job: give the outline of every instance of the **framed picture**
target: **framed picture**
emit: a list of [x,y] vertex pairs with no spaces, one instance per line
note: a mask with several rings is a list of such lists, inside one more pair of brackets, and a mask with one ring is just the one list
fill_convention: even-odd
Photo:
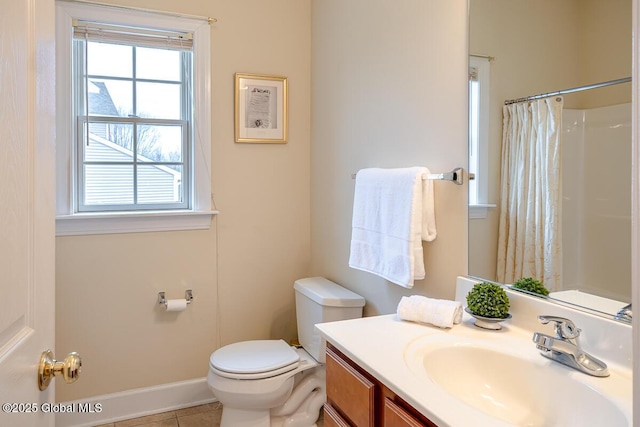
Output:
[[287,100],[287,77],[235,73],[235,141],[241,143],[287,143],[287,117],[288,113]]

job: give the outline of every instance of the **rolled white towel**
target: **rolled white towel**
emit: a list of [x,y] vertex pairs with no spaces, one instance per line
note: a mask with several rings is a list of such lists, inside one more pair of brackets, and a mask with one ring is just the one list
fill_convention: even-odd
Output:
[[418,295],[414,295],[409,297],[402,297],[398,305],[397,314],[400,319],[416,322],[429,324],[443,328],[451,328],[455,324],[461,323],[462,317],[462,303],[455,301],[447,300],[433,299]]

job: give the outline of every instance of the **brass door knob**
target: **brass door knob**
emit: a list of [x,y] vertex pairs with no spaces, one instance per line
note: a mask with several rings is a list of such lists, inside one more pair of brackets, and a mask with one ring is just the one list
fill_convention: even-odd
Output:
[[66,383],[71,383],[77,380],[81,371],[81,359],[78,353],[74,352],[69,353],[65,359],[60,362],[55,360],[52,351],[47,350],[42,353],[40,360],[38,372],[38,386],[40,390],[45,390],[48,386],[53,378],[57,374],[61,374]]

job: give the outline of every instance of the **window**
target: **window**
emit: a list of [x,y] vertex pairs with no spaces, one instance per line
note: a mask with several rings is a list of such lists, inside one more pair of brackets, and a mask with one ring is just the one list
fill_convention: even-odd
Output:
[[210,159],[209,28],[206,20],[179,17],[165,14],[100,5],[57,2],[57,31],[58,165],[57,234],[76,234],[208,228],[211,214],[210,207]]
[[469,180],[469,194],[470,218],[486,218],[486,208],[495,206],[487,204],[488,190],[489,117],[489,77],[490,63],[488,58],[471,56],[469,70],[469,174],[474,174],[474,179]]
[[[191,94],[191,50],[178,43],[176,47],[164,48],[161,43],[190,36],[186,34],[166,35],[157,37],[141,36],[139,41],[126,40],[131,36],[125,29],[88,22],[75,21],[73,59],[75,96],[73,104],[77,127],[75,141],[78,158],[76,196],[78,212],[87,212],[107,210],[184,209],[190,207],[189,138],[192,120]],[[110,37],[102,41],[102,31],[109,31]],[[127,30],[142,31],[138,27]]]

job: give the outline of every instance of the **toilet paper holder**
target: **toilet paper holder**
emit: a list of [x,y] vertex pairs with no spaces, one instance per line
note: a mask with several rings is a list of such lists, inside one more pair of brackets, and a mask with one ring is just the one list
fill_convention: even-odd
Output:
[[[159,292],[158,295],[158,304],[161,305],[167,306],[167,300],[165,294],[165,292]],[[186,290],[185,293],[185,299],[187,304],[190,304],[193,300],[193,295],[192,290]]]

